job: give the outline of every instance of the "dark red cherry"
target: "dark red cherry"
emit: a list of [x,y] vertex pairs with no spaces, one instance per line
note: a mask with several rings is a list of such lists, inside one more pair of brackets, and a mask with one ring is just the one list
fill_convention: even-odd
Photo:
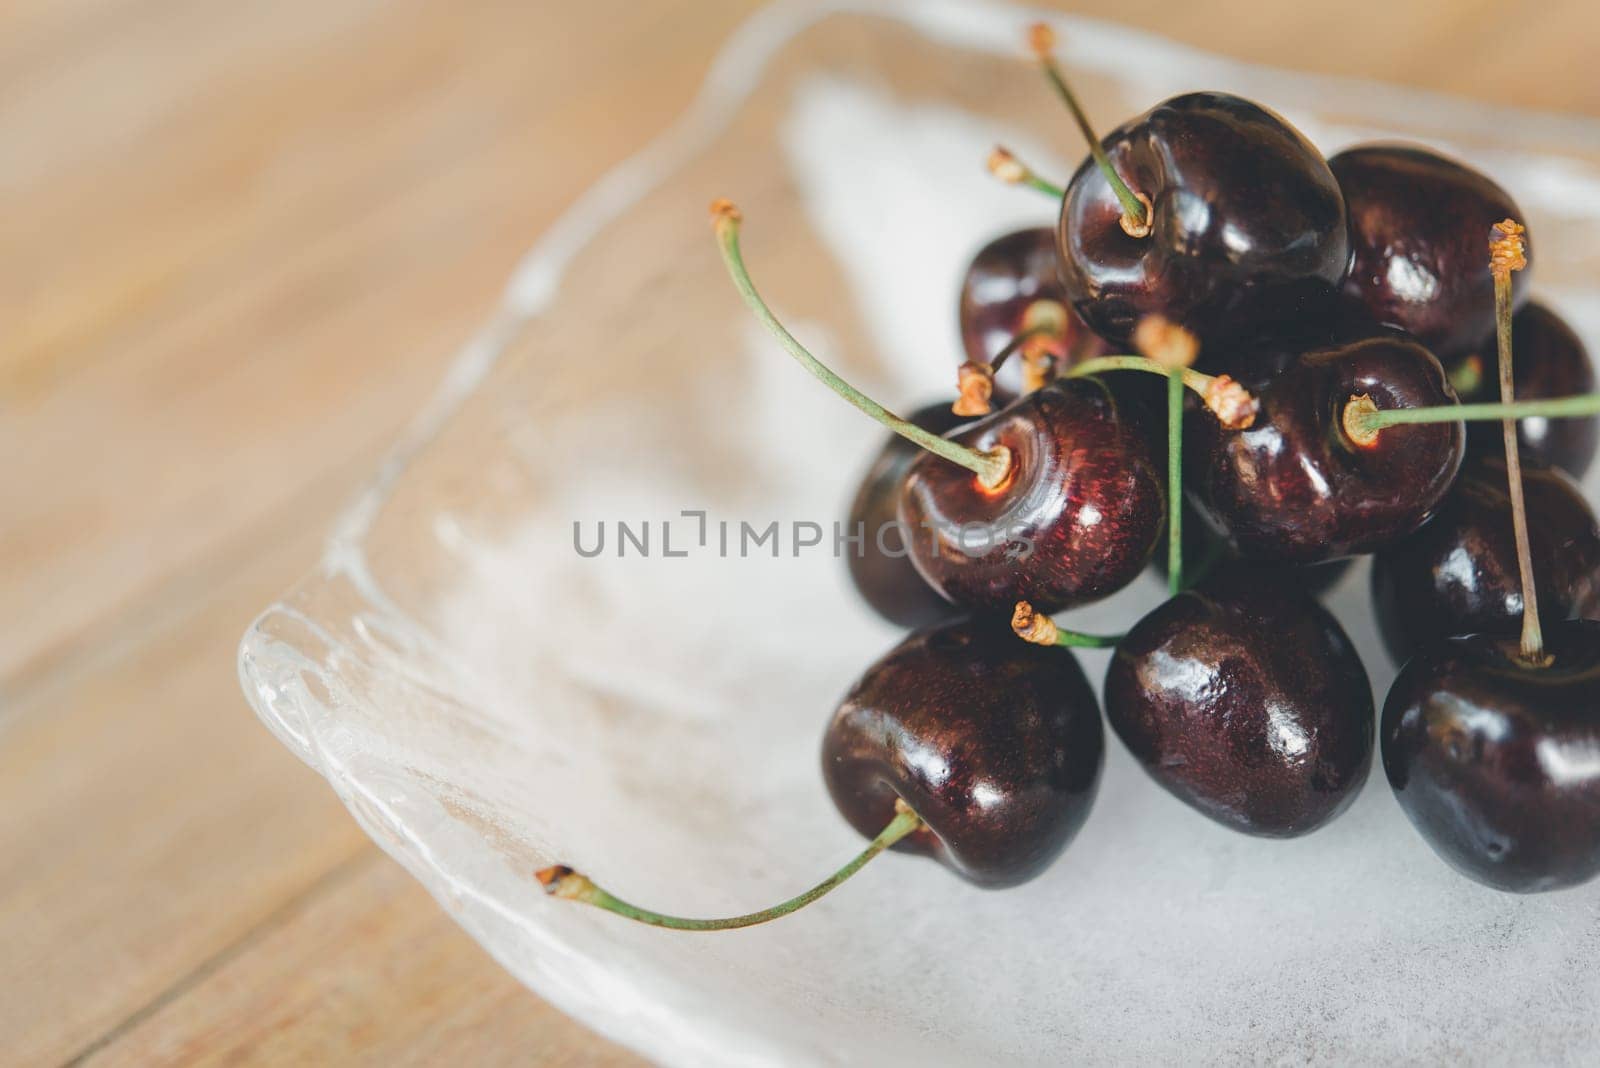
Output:
[[862,835],[875,836],[892,817],[895,798],[902,798],[927,824],[894,848],[925,853],[973,883],[989,887],[1013,885],[1040,873],[1067,845],[1085,822],[1097,789],[1104,756],[1103,732],[1096,699],[1077,661],[1066,650],[1041,648],[1018,641],[1003,621],[956,620],[912,635],[869,668],[844,698],[823,736],[822,763],[827,788],[840,812]]
[[992,490],[969,471],[931,454],[919,456],[908,471],[899,504],[899,517],[912,543],[912,560],[923,577],[949,600],[972,609],[1009,614],[1018,600],[1028,600],[1046,613],[1104,598],[1132,581],[1147,564],[1163,526],[1165,507],[1161,470],[1146,431],[1125,418],[1108,387],[1089,379],[1058,380],[949,437],[984,453],[1001,445],[1011,453],[1010,474]]
[[1288,354],[1282,361],[1241,362],[1236,377],[1261,403],[1254,424],[1246,430],[1225,430],[1216,420],[1194,415],[1186,420],[1186,484],[1197,506],[1243,556],[1254,561],[1307,564],[1374,550],[1417,529],[1432,515],[1454,480],[1464,452],[1465,433],[1461,422],[1397,426],[1382,430],[1370,444],[1356,444],[1345,431],[1341,415],[1351,397],[1366,395],[1381,409],[1451,404],[1456,398],[1438,362],[1424,347],[1393,332]]
[[[860,537],[860,543],[849,546],[846,558],[852,582],[865,601],[886,620],[910,629],[948,617],[958,610],[933,590],[914,568],[898,522],[897,504],[906,473],[922,449],[898,435],[890,434],[879,451],[859,486],[847,517],[847,534]],[[950,401],[919,408],[908,417],[912,423],[941,435],[965,421],[952,413]]]
[[[1386,144],[1356,146],[1332,157],[1328,162],[1343,192],[1350,229],[1351,268],[1343,289],[1347,299],[1378,320],[1406,330],[1448,364],[1469,351],[1494,329],[1493,284],[1485,251],[1495,222],[1526,218],[1508,194],[1490,179],[1459,162],[1416,146]],[[1527,270],[1514,274],[1514,300],[1519,304],[1526,294]]]
[[1254,835],[1285,837],[1307,833],[1328,822],[1352,802],[1369,771],[1373,746],[1374,712],[1369,680],[1352,645],[1332,615],[1304,593],[1251,581],[1247,574],[1225,572],[1158,606],[1137,624],[1116,649],[1105,683],[1106,713],[1113,730],[1150,775],[1175,796],[1223,825]]
[[1424,649],[1401,670],[1385,702],[1381,731],[1382,758],[1390,785],[1411,822],[1439,855],[1460,872],[1491,887],[1512,892],[1534,892],[1577,885],[1600,875],[1600,621],[1566,621],[1544,629],[1545,650],[1554,660],[1547,667],[1529,667],[1518,661],[1519,639],[1486,635],[1452,638]]
[[[1373,602],[1384,643],[1397,664],[1405,661],[1420,648],[1449,636],[1478,633],[1514,636],[1520,632],[1523,606],[1505,461],[1484,456],[1470,458],[1438,514],[1414,534],[1376,553],[1371,574]],[[1600,612],[1600,525],[1576,484],[1560,470],[1523,465],[1523,483],[1541,621],[1549,622]]]
[[1102,142],[1114,167],[1136,193],[1149,198],[1150,234],[1135,238],[1122,228],[1123,207],[1093,160],[1085,159],[1067,188],[1057,233],[1065,288],[1083,320],[1114,344],[1125,345],[1139,319],[1157,313],[1192,330],[1202,341],[1202,352],[1223,343],[1322,317],[1332,306],[1348,264],[1348,237],[1340,189],[1320,152],[1278,115],[1240,97],[1210,92],[1176,96],[1111,132]]
[[[1060,307],[1067,325],[1065,337],[1049,339],[1048,352],[1068,364],[1110,351],[1102,339],[1095,335],[1070,306],[1060,282],[1055,233],[1052,227],[1040,227],[1007,233],[984,246],[969,265],[961,289],[959,309],[960,327],[966,359],[987,364],[1035,321],[1029,312],[1043,301]],[[1004,403],[1024,393],[1024,360],[1014,355],[995,373],[994,390],[997,403]]]
[[[1525,400],[1560,397],[1593,392],[1596,388],[1595,370],[1582,340],[1560,317],[1541,303],[1529,302],[1513,318],[1513,378],[1516,399]],[[1558,467],[1579,480],[1586,473],[1600,446],[1600,416],[1556,419],[1529,417],[1518,422],[1519,451],[1524,461],[1533,464]],[[1476,388],[1462,394],[1462,402],[1499,401],[1496,340],[1492,332],[1464,360],[1473,361],[1473,376],[1479,381]],[[1468,425],[1469,449],[1497,455],[1503,452],[1501,425],[1493,422],[1475,422]],[[1453,371],[1452,378],[1459,382],[1461,374]]]

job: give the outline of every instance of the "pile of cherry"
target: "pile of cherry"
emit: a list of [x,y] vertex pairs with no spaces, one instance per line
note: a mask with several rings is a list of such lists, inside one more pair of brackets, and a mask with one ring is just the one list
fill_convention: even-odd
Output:
[[[1511,196],[1473,168],[1418,147],[1363,144],[1328,159],[1273,111],[1227,93],[1192,93],[1169,99],[1098,140],[1054,61],[1047,27],[1029,38],[1044,71],[1074,115],[1091,151],[1063,191],[999,148],[990,171],[1059,200],[1058,225],[1000,236],[975,256],[961,292],[959,398],[900,419],[846,384],[795,341],[759,296],[742,261],[740,213],[725,200],[712,205],[721,251],[743,299],[792,355],[843,397],[894,430],[859,488],[848,524],[866,535],[849,566],[860,593],[884,617],[917,630],[868,669],[837,709],[823,739],[823,772],[834,804],[871,845],[823,884],[770,910],[713,921],[666,916],[622,902],[565,865],[537,873],[547,891],[658,926],[710,930],[760,923],[815,901],[889,846],[925,853],[976,885],[1007,886],[1036,876],[1064,850],[1088,817],[1104,759],[1101,708],[1070,646],[1115,646],[1103,693],[1111,729],[1155,781],[1202,814],[1243,833],[1280,838],[1316,831],[1348,807],[1368,777],[1376,733],[1385,772],[1404,812],[1440,856],[1469,878],[1521,893],[1571,886],[1600,875],[1600,623],[1581,618],[1600,608],[1600,524],[1576,486],[1600,443],[1594,373],[1581,341],[1554,312],[1526,300],[1527,239]],[[1377,719],[1366,671],[1338,621],[1316,600],[1357,554],[1370,554],[1378,628],[1401,670]],[[1048,615],[1102,599],[1127,585],[1159,554],[1173,594],[1124,635],[1096,636],[1060,629]]]

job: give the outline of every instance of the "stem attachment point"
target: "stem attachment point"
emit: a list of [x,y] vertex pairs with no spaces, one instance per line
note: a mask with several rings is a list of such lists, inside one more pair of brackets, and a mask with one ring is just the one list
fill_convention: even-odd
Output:
[[1373,425],[1369,417],[1377,414],[1379,410],[1369,394],[1362,393],[1349,398],[1341,414],[1341,423],[1344,432],[1351,442],[1362,447],[1369,447],[1376,443],[1382,428]]

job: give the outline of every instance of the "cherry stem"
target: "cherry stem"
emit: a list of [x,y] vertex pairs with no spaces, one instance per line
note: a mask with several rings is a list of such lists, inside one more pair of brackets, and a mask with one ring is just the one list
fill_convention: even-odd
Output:
[[1052,53],[1055,41],[1053,31],[1041,22],[1030,29],[1030,43],[1044,73],[1073,116],[1096,164],[1122,206],[1124,215],[1124,229],[1132,236],[1146,236],[1149,232],[1149,202],[1134,192],[1115,169],[1094,130],[1091,123],[1057,64]]
[[[1533,569],[1519,450],[1517,420],[1507,417],[1503,422],[1504,450],[1522,595],[1521,659],[1529,666],[1543,666],[1549,662],[1544,649]],[[1499,386],[1502,403],[1509,405],[1514,402],[1512,331],[1512,272],[1526,265],[1522,236],[1523,227],[1509,219],[1495,225],[1490,242],[1491,268],[1494,284]]]
[[[1209,375],[1184,366],[1180,373],[1181,384],[1196,393],[1225,426],[1231,429],[1245,429],[1252,425],[1259,406],[1255,398],[1228,375]],[[1061,372],[1059,377],[1068,379],[1084,377],[1115,371],[1137,371],[1161,375],[1170,379],[1173,375],[1167,366],[1155,360],[1139,355],[1118,354],[1092,358],[1073,365]]]
[[743,261],[739,238],[742,218],[736,207],[726,200],[717,200],[711,207],[723,259],[734,284],[748,307],[791,356],[837,394],[889,429],[922,448],[975,473],[986,487],[996,487],[1006,479],[1011,467],[1010,452],[1002,447],[986,452],[980,452],[932,433],[892,413],[853,387],[814,356],[783,326],[756,290]]
[[1169,593],[1174,596],[1183,591],[1182,500],[1182,422],[1184,402],[1184,377],[1178,368],[1174,368],[1168,371],[1168,515],[1168,567]]
[[1346,427],[1358,440],[1364,437],[1369,439],[1379,431],[1394,426],[1461,421],[1502,421],[1529,418],[1572,418],[1600,414],[1600,392],[1547,399],[1443,405],[1411,408],[1377,409],[1364,394],[1353,398],[1348,403],[1344,418]]
[[988,365],[991,372],[998,372],[1011,356],[1020,350],[1025,343],[1032,338],[1040,336],[1052,335],[1058,332],[1055,328],[1041,325],[1026,329],[1014,335],[1010,341],[990,360]]
[[1007,184],[1024,185],[1050,196],[1058,201],[1066,195],[1062,188],[1044,179],[1003,146],[995,146],[987,159],[986,166],[992,175]]
[[715,919],[684,918],[644,909],[617,898],[585,876],[564,865],[558,865],[538,871],[535,875],[547,894],[587,904],[643,924],[670,929],[692,931],[719,931],[755,926],[792,913],[821,898],[846,881],[876,856],[925,825],[922,819],[902,801],[897,798],[893,818],[862,852],[832,875],[806,892],[767,909],[738,916]]
[[1038,612],[1026,599],[1016,602],[1011,624],[1013,631],[1018,637],[1033,644],[1073,648],[1107,648],[1116,646],[1126,635],[1101,635],[1069,630],[1059,627],[1048,615]]

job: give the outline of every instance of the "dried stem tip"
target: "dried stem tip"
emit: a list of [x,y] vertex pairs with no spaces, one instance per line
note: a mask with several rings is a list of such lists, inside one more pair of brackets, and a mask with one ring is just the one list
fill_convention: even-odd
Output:
[[1204,401],[1225,428],[1237,430],[1248,429],[1253,425],[1260,406],[1258,400],[1247,390],[1229,375],[1219,374],[1207,386]]
[[991,152],[986,162],[987,168],[993,176],[1009,184],[1019,184],[1027,178],[1028,170],[1010,151],[1003,147],[997,145]]
[[1137,325],[1133,337],[1134,346],[1144,356],[1169,369],[1180,369],[1192,366],[1197,358],[1199,346],[1198,339],[1190,331],[1160,315],[1146,315]]
[[595,887],[591,880],[566,865],[555,865],[536,872],[535,877],[548,895],[565,899],[582,900],[592,893]]
[[1525,228],[1510,218],[1493,225],[1490,243],[1490,271],[1496,277],[1508,277],[1511,272],[1524,269],[1527,263],[1526,259]]
[[1056,43],[1056,35],[1053,29],[1048,23],[1038,22],[1031,25],[1028,30],[1027,40],[1029,49],[1036,57],[1043,58],[1048,57],[1054,50]]
[[1037,612],[1029,601],[1023,600],[1017,602],[1012,619],[1012,629],[1017,636],[1031,643],[1048,646],[1056,644],[1059,634],[1058,626],[1046,615]]
[[733,202],[725,198],[717,198],[710,204],[710,212],[714,223],[720,224],[725,221],[738,222],[742,221],[742,214]]
[[993,371],[989,364],[969,360],[962,364],[958,372],[959,397],[951,407],[954,414],[965,417],[986,415],[992,411]]

